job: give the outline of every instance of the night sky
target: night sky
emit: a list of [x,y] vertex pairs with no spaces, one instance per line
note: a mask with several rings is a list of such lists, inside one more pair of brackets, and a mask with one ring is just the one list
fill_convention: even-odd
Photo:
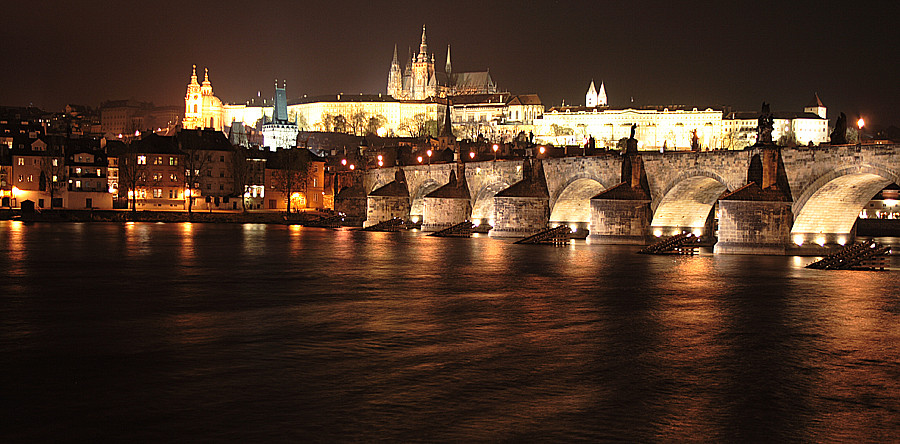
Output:
[[721,6],[691,5],[671,1],[615,3],[599,1],[537,3],[472,1],[430,2],[335,1],[233,2],[163,2],[147,0],[139,2],[50,1],[4,4],[0,50],[0,104],[59,110],[68,102],[96,106],[105,100],[131,98],[161,105],[181,105],[192,64],[209,68],[215,94],[227,103],[242,102],[259,91],[270,97],[274,79],[287,79],[288,97],[337,93],[384,93],[394,43],[403,61],[409,48],[417,49],[422,25],[427,24],[429,51],[435,53],[437,66],[443,69],[447,44],[451,43],[454,72],[489,69],[501,89],[516,93],[538,93],[545,105],[582,104],[590,80],[605,81],[611,107],[656,104],[684,104],[690,106],[732,105],[738,110],[756,111],[764,99],[777,111],[800,110],[817,92],[828,108],[831,120],[842,110],[853,120],[861,113],[873,125],[900,125],[900,84],[896,65],[900,47],[897,7],[846,2],[839,10],[824,2],[721,2]]

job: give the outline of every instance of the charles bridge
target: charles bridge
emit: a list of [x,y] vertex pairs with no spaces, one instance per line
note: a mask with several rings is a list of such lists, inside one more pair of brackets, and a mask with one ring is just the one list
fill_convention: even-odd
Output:
[[[781,254],[844,244],[854,239],[854,225],[860,211],[880,190],[892,183],[900,183],[900,144],[865,144],[791,148],[768,146],[737,151],[604,153],[594,156],[490,161],[381,168],[365,172],[357,208],[366,215],[366,226],[397,216],[423,222],[423,230],[436,230],[466,220],[493,225],[490,236],[523,237],[562,223],[589,231],[591,243],[647,244],[657,237],[689,231],[709,239],[717,235],[716,253]],[[351,209],[350,197],[338,195],[336,205]]]

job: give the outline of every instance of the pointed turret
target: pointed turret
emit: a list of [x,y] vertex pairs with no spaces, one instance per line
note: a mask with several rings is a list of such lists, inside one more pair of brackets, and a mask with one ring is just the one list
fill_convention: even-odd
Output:
[[586,98],[585,105],[587,107],[593,107],[597,106],[597,93],[593,79],[590,84],[589,88],[586,94]]
[[604,83],[601,80],[601,84],[599,92],[597,94],[597,106],[608,106],[608,101]]
[[450,46],[448,43],[446,62],[445,67],[445,71],[448,77],[448,79],[451,74],[452,69],[451,68],[451,55]]
[[451,108],[449,102],[446,108],[444,121],[442,129],[439,137],[444,138],[442,137],[447,137],[455,139],[452,128],[451,113]]

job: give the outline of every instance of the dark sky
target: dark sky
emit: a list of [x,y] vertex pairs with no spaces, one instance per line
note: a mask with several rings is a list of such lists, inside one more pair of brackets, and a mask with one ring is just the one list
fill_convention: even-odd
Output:
[[287,79],[288,97],[335,93],[384,92],[394,43],[403,59],[409,46],[418,47],[422,23],[428,26],[429,50],[436,55],[437,66],[443,67],[447,43],[451,44],[454,71],[489,69],[498,86],[513,93],[538,93],[546,105],[582,104],[590,79],[605,81],[611,107],[649,104],[730,105],[740,110],[758,110],[762,100],[772,103],[773,110],[800,110],[817,91],[833,118],[842,110],[854,121],[861,112],[871,124],[900,125],[900,85],[897,65],[900,46],[897,23],[899,6],[847,2],[839,9],[826,2],[722,2],[717,6],[669,1],[645,2],[565,1],[535,3],[454,0],[442,2],[332,1],[144,2],[51,1],[4,4],[0,49],[0,105],[29,105],[57,111],[67,102],[97,106],[102,100],[132,98],[162,105],[182,105],[192,63],[209,69],[215,93],[225,102],[242,102],[259,90],[270,97],[274,79]]

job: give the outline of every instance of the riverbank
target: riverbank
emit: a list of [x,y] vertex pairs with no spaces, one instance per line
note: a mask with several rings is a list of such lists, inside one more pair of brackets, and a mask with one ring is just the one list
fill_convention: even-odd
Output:
[[0,214],[0,220],[19,220],[39,222],[171,222],[226,223],[297,224],[311,223],[332,214],[316,211],[306,211],[297,213],[271,212],[226,212],[216,211],[212,212],[200,211],[191,212],[179,211],[141,211],[119,210],[64,210],[46,209],[29,214],[23,214],[20,210],[12,209],[1,209]]

